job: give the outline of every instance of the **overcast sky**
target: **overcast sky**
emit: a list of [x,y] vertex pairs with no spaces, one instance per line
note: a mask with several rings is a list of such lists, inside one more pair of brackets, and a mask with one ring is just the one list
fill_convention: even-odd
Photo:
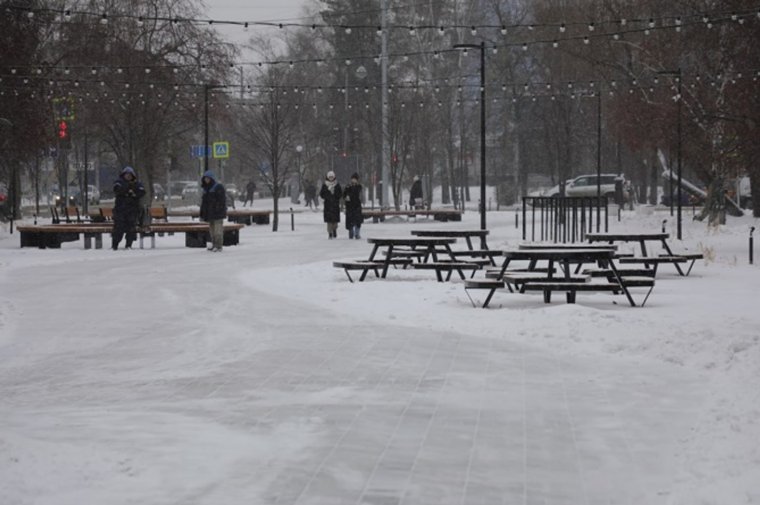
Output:
[[[302,7],[307,0],[203,0],[207,7],[207,13],[210,19],[225,21],[255,21],[278,22],[285,21],[298,22],[302,12]],[[216,28],[226,38],[232,42],[241,44],[247,42],[250,35],[239,26],[230,26],[220,25]]]

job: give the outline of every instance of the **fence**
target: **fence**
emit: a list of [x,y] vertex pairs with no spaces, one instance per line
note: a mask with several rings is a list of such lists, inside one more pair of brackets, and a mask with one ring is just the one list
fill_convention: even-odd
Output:
[[609,228],[608,201],[605,196],[599,197],[523,197],[522,212],[522,239],[527,241],[529,220],[528,212],[530,212],[530,241],[536,241],[570,242],[583,241],[587,232],[600,231],[603,223],[603,231],[607,232]]

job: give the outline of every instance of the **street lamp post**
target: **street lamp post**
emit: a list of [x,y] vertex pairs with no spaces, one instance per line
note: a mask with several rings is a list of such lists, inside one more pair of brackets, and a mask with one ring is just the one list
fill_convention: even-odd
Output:
[[[480,44],[457,44],[452,47],[456,49],[466,49],[471,48],[480,50],[480,103],[481,107],[480,114],[480,192],[480,202],[479,206],[480,216],[480,226],[481,230],[486,230],[486,130],[486,111],[485,74],[485,42],[482,40]],[[485,242],[484,238],[481,242]]]
[[[12,180],[8,188],[12,189],[9,200],[6,204],[6,208],[9,204],[11,209],[8,209],[8,213],[10,220],[10,233],[13,233],[14,220],[16,216],[17,196],[17,191],[16,180],[17,176],[16,171],[16,165],[14,161],[12,164],[11,176]],[[0,126],[7,126],[12,129],[13,123],[9,120],[3,117],[0,117]],[[4,148],[6,143],[4,140],[2,146]]]
[[[677,70],[661,71],[657,74],[675,76],[677,81],[677,96],[674,98],[677,102],[677,136],[678,140],[677,147],[677,188],[676,192],[677,208],[677,239],[682,241],[682,113],[681,109],[682,97],[682,74],[680,66]],[[672,189],[672,172],[670,173],[670,185]],[[672,190],[671,191],[671,209],[672,207]]]
[[226,85],[213,85],[205,84],[204,87],[204,164],[203,171],[204,173],[209,170],[209,150],[210,152],[209,143],[209,90],[226,88]]

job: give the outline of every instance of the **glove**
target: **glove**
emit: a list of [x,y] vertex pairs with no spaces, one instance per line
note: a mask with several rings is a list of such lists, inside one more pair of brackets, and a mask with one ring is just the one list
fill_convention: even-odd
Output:
[[132,197],[135,197],[136,195],[135,191],[131,189],[129,190],[128,190],[127,194]]

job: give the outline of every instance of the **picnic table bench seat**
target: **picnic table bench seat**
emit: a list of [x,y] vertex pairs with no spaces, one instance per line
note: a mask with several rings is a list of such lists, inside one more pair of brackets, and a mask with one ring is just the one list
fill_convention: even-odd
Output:
[[[333,267],[343,269],[350,282],[355,282],[349,273],[352,271],[361,271],[359,281],[364,281],[369,271],[373,271],[376,277],[380,277],[380,272],[384,267],[387,261],[383,261],[356,259],[358,260],[345,260],[333,262]],[[414,262],[408,258],[393,258],[388,260],[388,264],[396,268],[400,267],[405,268]]]
[[434,270],[438,281],[443,283],[444,279],[442,273],[445,272],[447,273],[445,280],[448,281],[451,277],[453,272],[455,271],[459,274],[461,279],[466,279],[463,270],[470,270],[473,276],[475,271],[482,267],[478,264],[470,262],[446,261],[434,261],[436,262],[418,263],[414,263],[410,266],[415,269],[419,269]]
[[483,308],[487,308],[496,290],[505,287],[505,281],[494,279],[466,279],[464,282],[465,293],[472,303],[473,307],[477,306],[471,295],[469,294],[469,290],[476,289],[487,289],[488,293],[484,301],[481,306]]
[[524,293],[523,286],[528,283],[546,282],[563,283],[561,284],[572,283],[579,283],[590,282],[591,277],[584,275],[576,275],[568,277],[560,276],[555,276],[549,277],[547,273],[530,271],[528,272],[507,272],[503,277],[507,287],[512,293],[512,286]]

